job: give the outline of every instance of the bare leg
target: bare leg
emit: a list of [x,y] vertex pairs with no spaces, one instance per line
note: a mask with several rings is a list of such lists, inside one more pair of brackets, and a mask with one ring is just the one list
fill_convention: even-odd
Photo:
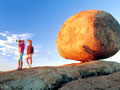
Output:
[[30,66],[32,63],[32,57],[30,57]]
[[18,61],[18,69],[20,69],[20,61]]
[[21,68],[22,70],[23,62],[20,62],[21,66],[20,64]]
[[26,59],[27,64],[29,65],[28,59],[30,58],[28,56]]

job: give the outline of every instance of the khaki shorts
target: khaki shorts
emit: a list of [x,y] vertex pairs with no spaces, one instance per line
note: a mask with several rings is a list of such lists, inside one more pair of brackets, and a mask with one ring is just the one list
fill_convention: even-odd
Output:
[[23,54],[25,53],[19,53],[18,55],[18,59],[17,60],[21,62],[23,62]]
[[30,54],[26,56],[28,57],[26,58],[32,58],[32,54]]

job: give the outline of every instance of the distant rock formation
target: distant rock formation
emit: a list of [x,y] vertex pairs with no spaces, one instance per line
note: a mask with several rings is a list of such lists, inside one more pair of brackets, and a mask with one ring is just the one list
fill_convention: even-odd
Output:
[[113,16],[108,13],[104,11],[96,10],[86,10],[88,11],[83,11],[76,14],[72,16],[67,20],[65,22],[61,28],[58,34],[58,36],[56,42],[58,51],[61,56],[67,59],[69,59],[81,61],[97,60],[107,58],[115,54],[119,50],[120,46],[120,26]]
[[[76,90],[81,87],[82,89],[80,90],[86,90],[86,88],[87,87],[93,90],[98,90],[94,88],[99,88],[101,87],[103,89],[97,89],[100,90],[119,90],[117,89],[111,89],[114,88],[119,88],[120,84],[120,83],[117,82],[120,81],[120,63],[101,61],[92,61],[94,62],[90,62],[83,64],[74,64],[56,67],[40,67],[28,69],[24,69],[21,71],[15,71],[17,70],[6,72],[2,72],[0,75],[0,90],[59,90],[57,89],[64,90],[72,90],[72,89],[69,89],[70,85],[69,87],[70,84],[73,89],[73,90]],[[76,84],[75,85],[71,85],[72,83]],[[86,85],[86,86],[85,88],[84,85]],[[96,82],[100,81],[99,82],[99,83]],[[114,84],[111,83],[113,83],[114,80]],[[102,83],[103,81],[104,83],[104,84]],[[117,72],[119,73],[114,73]],[[112,87],[111,85],[112,84]]]

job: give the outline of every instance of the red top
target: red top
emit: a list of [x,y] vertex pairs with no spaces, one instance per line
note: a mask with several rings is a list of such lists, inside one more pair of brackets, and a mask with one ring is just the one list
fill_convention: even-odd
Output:
[[19,45],[19,53],[24,53],[25,44],[21,42]]
[[31,44],[27,46],[27,55],[31,54],[32,46]]

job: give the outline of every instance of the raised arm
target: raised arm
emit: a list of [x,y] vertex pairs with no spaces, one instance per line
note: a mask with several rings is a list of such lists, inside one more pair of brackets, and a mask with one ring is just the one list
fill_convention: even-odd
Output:
[[18,47],[20,47],[20,42],[17,42]]

